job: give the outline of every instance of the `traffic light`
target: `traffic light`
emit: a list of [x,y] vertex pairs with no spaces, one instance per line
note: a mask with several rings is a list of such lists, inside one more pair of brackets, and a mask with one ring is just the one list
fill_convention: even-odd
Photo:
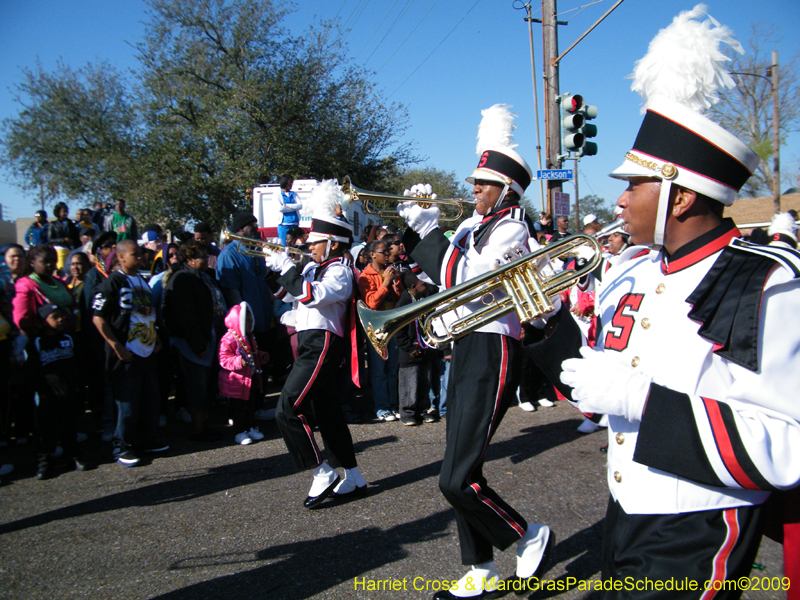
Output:
[[597,117],[597,107],[585,104],[583,97],[577,94],[565,94],[557,97],[561,105],[562,117],[562,147],[568,152],[574,152],[578,157],[596,155],[598,148],[596,143],[586,141],[590,138],[597,136],[597,126],[586,122]]

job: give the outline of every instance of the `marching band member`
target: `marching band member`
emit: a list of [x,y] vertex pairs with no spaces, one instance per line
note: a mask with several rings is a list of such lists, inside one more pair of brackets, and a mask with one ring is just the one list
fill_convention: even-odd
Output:
[[[493,322],[454,342],[448,392],[446,447],[439,482],[440,489],[455,511],[463,565],[472,566],[455,588],[435,593],[435,599],[500,597],[514,582],[522,592],[518,580],[501,583],[493,558],[493,547],[503,550],[517,543],[517,577],[523,579],[541,573],[555,537],[546,525],[530,524],[489,486],[483,472],[485,454],[491,439],[516,393],[520,377],[519,319],[513,314]],[[486,272],[503,262],[510,247],[528,245],[530,234],[519,201],[532,177],[530,167],[512,147],[513,115],[504,104],[483,111],[478,144],[479,165],[466,181],[474,186],[476,214],[461,224],[449,241],[438,227],[438,207],[424,209],[413,203],[403,203],[398,211],[413,230],[404,241],[412,257],[437,284],[448,288]],[[465,310],[474,312],[480,305],[466,305]]]
[[[736,580],[749,574],[760,543],[764,514],[763,505],[772,491],[792,488],[800,482],[800,406],[796,401],[800,369],[800,329],[795,325],[800,308],[800,257],[793,251],[752,245],[741,240],[734,222],[721,216],[759,163],[759,157],[735,136],[699,113],[716,97],[716,87],[705,88],[712,80],[730,87],[734,84],[718,59],[720,41],[742,51],[728,29],[710,18],[702,22],[704,6],[682,13],[651,42],[648,55],[637,64],[633,89],[644,90],[646,113],[634,145],[612,177],[626,181],[628,186],[617,202],[632,242],[653,248],[644,256],[637,247],[623,252],[597,294],[601,324],[597,351],[582,346],[573,321],[561,313],[551,318],[542,332],[526,330],[525,349],[562,389],[582,411],[609,414],[608,481],[611,493],[605,523],[602,566],[603,580],[692,581],[696,588],[681,583],[680,598],[739,598]],[[608,592],[606,598],[674,598],[677,591],[623,590]],[[698,93],[687,99],[680,90]]]
[[[281,285],[275,292],[276,297],[286,302],[298,301],[295,326],[298,333],[298,356],[284,385],[276,410],[276,420],[295,466],[313,471],[312,485],[303,505],[307,508],[314,508],[329,496],[361,495],[366,492],[367,483],[357,466],[352,439],[336,397],[331,391],[335,386],[336,373],[346,355],[352,325],[346,320],[354,292],[354,272],[348,260],[343,256],[352,239],[352,226],[334,217],[331,200],[340,193],[333,180],[326,180],[313,190],[310,200],[316,209],[307,243],[313,259],[300,273],[287,254],[266,250],[268,268],[281,274],[276,281]],[[325,461],[312,433],[316,423],[334,465],[345,468],[344,479]],[[327,205],[330,209],[329,214],[320,214]]]

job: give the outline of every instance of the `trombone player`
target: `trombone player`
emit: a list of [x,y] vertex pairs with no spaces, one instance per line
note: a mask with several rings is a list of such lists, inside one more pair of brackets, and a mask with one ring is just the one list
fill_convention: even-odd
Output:
[[[442,493],[455,510],[462,560],[470,569],[452,588],[435,593],[434,600],[458,598],[496,598],[510,589],[525,593],[524,579],[542,574],[555,537],[546,525],[530,524],[489,486],[483,472],[484,458],[490,441],[514,396],[519,382],[521,351],[519,344],[520,323],[516,314],[510,314],[454,341],[449,385],[446,446],[439,483]],[[449,288],[488,271],[507,259],[509,249],[530,248],[530,233],[519,201],[532,177],[531,169],[510,143],[514,116],[505,105],[496,105],[483,111],[478,144],[479,165],[466,181],[474,186],[475,214],[460,225],[449,241],[438,227],[439,208],[424,208],[412,203],[402,204],[398,210],[409,226],[404,242],[412,257],[437,285]],[[502,583],[493,559],[493,548],[504,550],[516,543],[517,557],[516,576]]]

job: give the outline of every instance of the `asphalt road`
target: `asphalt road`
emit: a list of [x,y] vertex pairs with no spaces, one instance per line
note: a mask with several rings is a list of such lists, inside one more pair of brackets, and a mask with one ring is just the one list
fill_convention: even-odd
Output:
[[[142,466],[125,469],[110,462],[110,447],[93,438],[87,443],[104,461],[89,472],[60,471],[55,479],[36,482],[31,454],[15,447],[1,451],[0,462],[16,462],[16,469],[0,488],[0,598],[228,599],[421,599],[433,596],[424,588],[442,580],[456,580],[462,575],[453,513],[436,487],[444,445],[445,422],[408,428],[398,422],[351,425],[360,467],[370,484],[368,496],[346,504],[328,500],[313,512],[301,507],[310,484],[310,473],[295,473],[274,422],[261,424],[267,439],[250,446],[234,446],[231,437],[209,447],[185,441],[183,424],[170,422],[165,432],[172,449]],[[605,431],[583,436],[574,431],[583,418],[564,402],[530,414],[511,408],[488,451],[486,472],[491,485],[529,521],[548,524],[558,534],[553,564],[544,577],[555,585],[598,578],[602,522],[608,495],[600,446],[607,442]],[[775,577],[782,576],[781,547],[765,539],[757,561],[767,567],[753,575]],[[531,598],[582,598],[591,596],[576,584],[567,591],[535,592]],[[502,576],[514,573],[514,548],[495,556]],[[784,598],[783,592],[748,592],[744,598]],[[393,585],[401,589],[377,591],[363,588]]]

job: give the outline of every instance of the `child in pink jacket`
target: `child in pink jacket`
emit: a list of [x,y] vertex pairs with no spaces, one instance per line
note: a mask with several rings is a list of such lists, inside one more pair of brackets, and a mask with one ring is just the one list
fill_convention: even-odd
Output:
[[263,439],[264,435],[253,425],[257,401],[262,393],[262,368],[269,360],[269,353],[258,350],[253,332],[254,322],[252,310],[247,302],[243,302],[232,307],[223,322],[228,328],[228,332],[221,338],[219,349],[219,361],[221,368],[218,380],[219,392],[230,399],[234,427],[237,432],[235,440],[238,444],[245,445]]

